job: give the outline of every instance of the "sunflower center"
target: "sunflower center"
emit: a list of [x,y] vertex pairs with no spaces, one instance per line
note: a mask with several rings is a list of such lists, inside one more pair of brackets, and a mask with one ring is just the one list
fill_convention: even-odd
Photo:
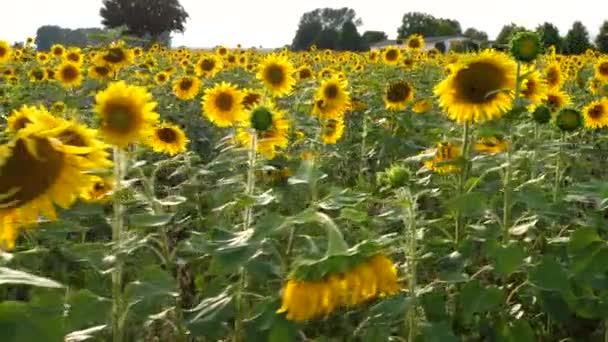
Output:
[[603,116],[603,107],[601,104],[597,104],[588,110],[588,116],[592,118],[593,119],[597,119]]
[[554,68],[550,68],[547,72],[546,78],[549,85],[552,86],[557,84],[559,79],[559,72]]
[[111,129],[120,133],[126,133],[130,132],[132,127],[134,123],[131,112],[128,107],[120,104],[109,105],[111,107],[107,110],[106,123]]
[[70,53],[65,57],[69,60],[74,62],[78,62],[80,59],[80,58],[79,54],[75,53]]
[[204,71],[212,71],[215,66],[215,61],[209,58],[208,59],[204,59],[201,63],[201,69]]
[[179,85],[180,89],[180,90],[185,91],[189,90],[193,85],[193,80],[189,78],[185,78],[181,80]]
[[505,78],[503,70],[493,64],[486,62],[476,62],[471,64],[466,68],[459,70],[455,77],[455,83],[457,88],[457,92],[461,97],[474,104],[482,104],[492,101],[497,95],[499,90],[504,88]]
[[0,46],[0,57],[4,57],[8,52],[8,51],[4,46]]
[[255,130],[259,132],[263,132],[268,130],[272,127],[273,119],[272,114],[266,107],[260,107],[253,110],[251,114],[251,125]]
[[32,122],[26,117],[19,117],[12,125],[15,131],[16,131],[20,130],[24,128],[29,124]]
[[177,134],[172,128],[166,127],[163,128],[157,129],[156,133],[158,138],[162,141],[166,143],[172,143],[176,141],[177,139]]
[[243,106],[246,108],[248,108],[255,104],[259,103],[261,99],[261,95],[260,94],[251,92],[246,94],[242,102]]
[[395,83],[391,84],[390,85],[387,92],[387,100],[394,103],[398,102],[402,102],[406,100],[409,96],[411,92],[410,85],[405,82],[400,81]]
[[530,79],[527,79],[524,84],[521,91],[522,95],[527,98],[528,97],[532,96],[535,93],[536,85],[535,81]]
[[408,46],[411,48],[420,48],[421,46],[420,41],[417,39],[413,39],[408,42]]
[[79,70],[75,67],[71,65],[69,65],[63,68],[62,67],[61,74],[63,79],[69,82],[74,80],[78,77],[79,73]]
[[608,76],[608,62],[604,62],[600,64],[598,68],[599,73],[603,76]]
[[231,94],[223,92],[218,94],[215,100],[215,104],[220,110],[225,111],[229,111],[232,109],[234,100]]
[[105,188],[105,186],[103,182],[96,182],[93,187],[94,191],[98,192],[104,190]]
[[110,69],[104,66],[96,66],[95,69],[96,72],[100,75],[105,77],[106,76],[110,73]]
[[266,72],[266,79],[273,85],[278,85],[282,84],[285,78],[285,76],[282,68],[278,65],[271,65],[267,67]]
[[58,138],[63,144],[68,145],[80,147],[83,147],[88,146],[87,145],[83,137],[75,131],[73,130],[67,130],[61,133],[57,138]]
[[110,63],[118,63],[122,62],[126,59],[126,55],[122,48],[114,47],[116,48],[110,48],[107,53],[103,57],[104,60]]
[[312,75],[310,69],[305,68],[307,69],[301,69],[299,73],[299,77],[302,79],[307,79],[311,77]]
[[398,57],[398,53],[396,49],[391,49],[387,51],[385,55],[386,60],[391,61],[395,61]]
[[236,57],[234,56],[229,56],[228,58],[228,62],[231,63],[235,63],[236,61]]
[[325,98],[330,99],[334,99],[338,96],[339,92],[338,86],[335,84],[328,84],[330,85],[326,86],[323,92]]
[[[43,194],[56,182],[61,172],[65,162],[63,154],[55,150],[47,139],[39,138],[32,138],[34,144],[26,144],[25,139],[20,139],[16,142],[11,155],[0,169],[0,193],[5,194],[11,194],[7,197],[3,196],[1,204],[3,209],[8,209],[15,208],[34,199]],[[34,150],[28,149],[28,145]]]
[[39,81],[43,79],[44,77],[44,72],[41,70],[34,70],[32,74],[35,79]]

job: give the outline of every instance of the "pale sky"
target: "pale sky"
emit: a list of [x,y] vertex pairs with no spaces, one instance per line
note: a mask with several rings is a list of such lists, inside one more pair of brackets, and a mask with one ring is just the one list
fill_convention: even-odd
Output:
[[[286,0],[180,0],[190,17],[184,34],[173,34],[173,46],[206,47],[221,45],[232,47],[239,43],[246,47],[253,46],[276,47],[291,43],[301,15],[316,8],[331,7],[353,7],[363,22],[360,33],[366,30],[383,30],[394,39],[404,13],[412,11],[424,12],[439,17],[459,20],[463,29],[473,27],[487,32],[492,40],[504,25],[512,22],[531,29],[546,21],[555,23],[563,37],[574,21],[581,20],[594,38],[602,22],[608,19],[608,0],[578,0],[574,1],[554,0],[414,0],[304,0],[300,1]],[[68,28],[97,27],[101,26],[99,14],[102,0],[0,0],[0,8],[5,14],[0,21],[0,40],[21,41],[34,34],[39,26],[50,24]]]

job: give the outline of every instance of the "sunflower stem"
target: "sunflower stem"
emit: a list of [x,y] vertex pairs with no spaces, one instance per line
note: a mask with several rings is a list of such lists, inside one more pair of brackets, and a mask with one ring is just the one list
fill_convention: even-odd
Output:
[[[458,196],[462,196],[465,192],[465,184],[468,178],[469,169],[470,163],[470,124],[468,121],[463,124],[462,150],[462,154],[463,164],[459,175],[458,184]],[[462,214],[459,211],[456,216],[456,223],[454,235],[455,244],[457,247],[460,241],[460,236],[463,231],[464,221]]]
[[538,146],[540,142],[540,129],[539,124],[535,122],[534,125],[534,145],[532,161],[531,175],[531,179],[535,179],[537,177],[538,171],[538,166],[537,168],[538,162]]
[[562,146],[565,140],[565,134],[563,133],[562,132],[559,142],[558,150],[556,158],[555,173],[555,180],[553,192],[553,202],[556,203],[560,192],[561,178],[561,162],[562,150]]
[[404,191],[401,196],[402,206],[402,219],[408,244],[407,248],[408,252],[408,274],[409,292],[413,301],[411,309],[407,312],[405,321],[408,334],[408,341],[414,341],[417,334],[417,303],[416,299],[417,283],[417,236],[416,215],[415,200],[409,191]]
[[[112,330],[114,342],[122,342],[124,339],[124,323],[123,319],[124,303],[122,295],[123,285],[123,264],[120,258],[116,258],[112,274],[112,297],[113,301],[112,310]],[[114,244],[114,248],[118,251],[121,247],[124,233],[124,208],[119,195],[114,195],[113,201],[112,240]],[[126,162],[126,156],[123,150],[114,146],[113,156],[114,160],[114,175],[116,179],[115,194],[120,194],[124,177]]]
[[[240,268],[238,287],[236,294],[236,311],[234,327],[234,333],[232,341],[236,342],[241,340],[243,316],[243,295],[246,285],[246,272],[244,268]],[[250,148],[248,152],[248,164],[246,188],[246,195],[251,198],[254,194],[255,188],[255,173],[256,161],[257,139],[257,132],[253,131],[250,133],[251,139]],[[253,210],[253,204],[247,204],[244,213],[244,220],[243,231],[249,230],[252,222]]]
[[360,157],[359,176],[360,181],[363,177],[366,159],[365,160],[366,146],[367,128],[367,116],[364,111],[362,118],[362,128]]

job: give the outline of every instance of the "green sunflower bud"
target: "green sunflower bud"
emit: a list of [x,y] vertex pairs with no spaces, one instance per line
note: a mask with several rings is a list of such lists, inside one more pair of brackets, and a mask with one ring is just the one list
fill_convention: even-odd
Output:
[[254,109],[251,113],[251,127],[255,129],[255,130],[259,132],[263,132],[269,130],[272,126],[273,122],[272,113],[268,108],[262,106]]
[[388,182],[391,187],[395,188],[403,186],[409,181],[410,177],[410,171],[406,168],[402,166],[398,165],[394,165],[389,169],[387,170],[387,174]]
[[533,120],[540,124],[544,124],[548,123],[551,119],[551,113],[550,109],[546,106],[542,105],[537,107],[532,114]]
[[568,108],[560,110],[556,116],[555,122],[557,127],[561,130],[568,132],[573,131],[581,127],[583,123],[583,118],[580,112],[574,109]]
[[510,50],[511,54],[519,61],[524,62],[529,62],[534,60],[540,53],[542,49],[540,40],[537,34],[533,32],[520,32],[515,35],[511,41],[511,45]]

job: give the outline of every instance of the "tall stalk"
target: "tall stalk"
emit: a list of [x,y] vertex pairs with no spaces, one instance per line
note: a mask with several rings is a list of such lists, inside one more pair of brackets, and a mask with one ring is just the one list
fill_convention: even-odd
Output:
[[558,198],[560,190],[561,182],[561,171],[562,173],[561,166],[562,152],[563,144],[565,141],[565,133],[562,133],[560,137],[557,156],[556,155],[555,176],[553,194],[553,202],[556,202]]
[[417,324],[418,320],[417,315],[417,298],[416,294],[417,288],[417,234],[416,215],[415,200],[409,190],[407,193],[403,194],[401,199],[402,203],[402,219],[404,226],[405,233],[407,241],[408,261],[408,277],[409,291],[410,295],[413,300],[413,304],[406,317],[406,325],[408,333],[408,341],[414,341],[417,334]]
[[[465,192],[465,183],[469,176],[470,160],[470,122],[465,122],[463,126],[462,147],[462,152],[463,164],[461,168],[458,180],[458,196],[462,196]],[[456,221],[454,235],[455,244],[457,247],[460,241],[460,236],[464,229],[464,219],[461,213],[457,212]]]
[[[124,312],[124,300],[122,295],[123,281],[123,265],[122,261],[117,257],[112,274],[112,296],[113,300],[112,307],[112,330],[114,342],[122,342],[124,339],[124,322],[123,318]],[[114,195],[113,200],[112,239],[115,250],[121,248],[124,234],[124,207],[121,202],[120,196]],[[127,157],[124,151],[118,147],[114,147],[113,155],[114,163],[114,176],[116,179],[115,194],[120,194],[122,187],[122,182],[125,176],[125,170],[127,161]]]

